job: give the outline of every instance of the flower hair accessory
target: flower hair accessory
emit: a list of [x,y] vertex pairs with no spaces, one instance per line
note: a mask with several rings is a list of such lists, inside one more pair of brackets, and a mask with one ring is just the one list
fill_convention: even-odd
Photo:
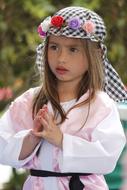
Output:
[[38,27],[37,32],[38,30],[39,35],[41,38],[45,37],[47,32],[50,27],[51,19],[51,17],[47,17]]
[[65,19],[61,16],[53,16],[51,20],[51,25],[56,27],[61,28],[63,24],[64,20]]
[[80,22],[79,18],[75,17],[76,18],[71,18],[68,22],[69,29],[70,28],[75,30],[81,27],[81,20]]
[[67,26],[71,29],[73,30],[77,30],[81,28],[89,35],[94,34],[95,30],[95,26],[96,27],[94,22],[90,20],[87,20],[83,23],[81,23],[81,21],[78,17],[74,17],[70,18],[66,23],[64,19],[62,16],[53,16],[52,18],[50,17],[46,18],[38,27],[38,32],[40,37],[42,38],[46,37],[47,33],[50,28],[51,27],[55,27],[60,29],[62,27]]
[[95,32],[95,25],[91,20],[87,20],[83,26],[82,27],[86,32],[87,34],[91,34]]

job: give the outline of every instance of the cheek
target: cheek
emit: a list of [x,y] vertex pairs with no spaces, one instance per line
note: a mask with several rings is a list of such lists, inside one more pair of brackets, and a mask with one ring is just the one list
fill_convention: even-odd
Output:
[[53,52],[52,54],[49,50],[48,57],[48,62],[51,64],[56,62],[56,56]]
[[82,74],[83,74],[88,70],[88,66],[86,65],[81,65],[83,66],[79,68],[79,72]]
[[86,57],[83,58],[79,60],[80,64],[78,64],[78,66],[83,73],[88,70],[88,59],[87,61]]
[[50,62],[52,56],[50,52],[49,54],[49,50],[47,56],[48,62]]
[[49,53],[47,58],[48,58],[49,67],[51,68],[54,63],[54,59],[52,55],[52,54]]
[[53,59],[50,55],[50,57],[48,57],[48,61],[49,67],[50,68],[53,73],[54,71],[56,66],[55,62],[56,64],[54,57]]

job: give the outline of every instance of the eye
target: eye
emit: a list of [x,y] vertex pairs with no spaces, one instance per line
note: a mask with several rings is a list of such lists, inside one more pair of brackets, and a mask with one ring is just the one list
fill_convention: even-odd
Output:
[[49,49],[53,50],[57,50],[58,49],[57,45],[49,45]]
[[70,50],[72,53],[75,53],[79,51],[77,48],[73,47],[71,47]]

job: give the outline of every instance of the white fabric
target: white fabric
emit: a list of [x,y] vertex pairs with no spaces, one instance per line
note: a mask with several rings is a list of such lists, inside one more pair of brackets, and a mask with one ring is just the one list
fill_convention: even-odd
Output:
[[[125,144],[126,139],[125,138],[119,118],[119,116],[115,104],[112,103],[108,112],[107,117],[102,118],[103,112],[102,106],[99,113],[101,120],[98,125],[98,126],[93,129],[90,142],[83,138],[69,134],[64,133],[63,140],[63,150],[59,152],[59,165],[62,172],[88,172],[102,173],[103,174],[111,172],[114,168],[120,154]],[[12,166],[17,168],[22,167],[34,158],[39,147],[40,147],[41,143],[39,143],[32,154],[24,160],[20,161],[18,160],[22,145],[24,137],[29,133],[29,129],[25,129],[27,124],[30,128],[32,124],[32,120],[30,117],[30,112],[28,108],[31,101],[28,92],[25,97],[20,98],[14,103],[14,111],[12,106],[12,110],[15,114],[15,117],[13,117],[13,124],[23,128],[24,126],[24,130],[23,130],[17,129],[21,132],[14,131],[12,123],[12,118],[8,110],[0,120],[0,152],[1,150],[0,159],[0,163]],[[39,169],[43,169],[53,171],[53,162],[52,164],[53,156],[53,145],[52,145],[45,141],[43,141],[40,151],[39,157],[40,163]],[[56,186],[58,181],[56,183],[56,178],[50,180],[50,178],[44,178],[44,185],[46,190],[57,190]],[[61,104],[64,109],[68,109],[74,104],[75,100],[67,102]],[[24,120],[20,120],[19,113],[22,105],[23,113],[23,118],[28,122],[23,124]],[[107,96],[102,93],[101,94],[103,97],[104,105],[107,104],[108,97],[106,100]],[[80,109],[75,109],[75,112],[73,109],[73,118],[75,118],[74,112],[79,114]],[[73,123],[77,129],[77,124],[81,122],[77,119],[77,123]],[[92,125],[94,125],[93,121],[96,121],[91,117]],[[102,101],[98,95],[99,102]],[[97,108],[98,104],[94,106]],[[95,114],[95,120],[97,117]],[[66,125],[66,122],[63,123]],[[115,139],[119,139],[118,141]]]
[[[0,152],[3,154],[0,154],[0,163],[2,164],[9,165],[13,167],[19,168],[23,166],[34,157],[37,152],[38,148],[39,148],[41,143],[38,144],[34,151],[30,156],[23,160],[18,160],[19,155],[21,151],[23,141],[24,137],[28,134],[30,130],[23,130],[15,134],[15,131],[13,130],[13,126],[11,126],[11,122],[9,112],[7,111],[3,116],[0,121]],[[45,170],[53,171],[53,165],[52,163],[53,157],[52,153],[53,145],[47,142],[48,141],[43,141],[40,151],[39,158],[41,165],[40,164],[40,169]],[[46,190],[51,190],[51,186],[52,188],[52,190],[57,190],[58,188],[56,178],[48,177],[49,178],[44,178],[44,185]],[[66,111],[70,109],[73,105],[75,102],[75,100],[70,100],[72,101],[66,102],[61,104],[64,110]]]
[[[92,142],[90,142],[84,139],[67,134],[64,134],[63,143],[63,148],[59,162],[60,162],[60,167],[63,173],[64,172],[70,172],[68,171],[77,172],[84,172],[84,167],[86,173],[90,173],[88,172],[91,171],[91,173],[104,174],[112,172],[112,171],[115,167],[116,162],[114,161],[118,159],[120,152],[118,155],[118,151],[123,145],[123,141],[125,141],[125,139],[123,133],[122,124],[120,129],[120,126],[119,128],[120,123],[118,113],[114,104],[111,114],[106,117],[96,128],[92,134]],[[119,138],[119,141],[113,142],[113,140]],[[121,134],[121,138],[120,140],[120,136]],[[118,117],[115,116],[117,115]]]
[[[41,162],[40,161],[41,165],[41,168],[42,170],[53,171],[53,162],[52,164],[53,158],[53,145],[49,143],[46,141],[44,141],[41,147],[40,154],[39,153],[39,158]],[[43,178],[44,184],[46,190],[51,190],[51,186],[52,188],[52,190],[56,190],[58,189],[56,177],[49,177],[47,178]],[[66,112],[74,105],[75,101],[75,99],[67,102],[62,102],[61,104],[63,108],[65,111]]]
[[0,153],[1,151],[0,158],[0,163],[2,164],[9,165],[13,167],[19,168],[26,164],[27,162],[33,158],[37,151],[40,145],[39,143],[31,155],[27,158],[23,160],[19,160],[19,155],[21,151],[23,141],[24,137],[28,134],[30,130],[23,130],[15,134],[14,129],[13,131],[13,127],[11,124],[10,116],[8,110],[3,116],[0,121]]

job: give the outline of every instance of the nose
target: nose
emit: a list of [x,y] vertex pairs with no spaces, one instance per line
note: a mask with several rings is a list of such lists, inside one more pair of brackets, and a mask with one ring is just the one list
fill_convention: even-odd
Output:
[[61,48],[58,55],[58,62],[61,63],[66,63],[67,58],[67,54],[65,49],[63,48]]

